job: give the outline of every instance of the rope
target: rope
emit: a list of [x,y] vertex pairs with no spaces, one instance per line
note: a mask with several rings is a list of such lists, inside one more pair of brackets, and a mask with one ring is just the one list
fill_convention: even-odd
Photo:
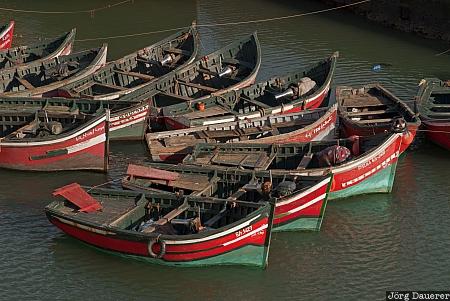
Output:
[[440,56],[449,52],[450,52],[450,49],[447,50],[442,52],[435,55],[436,56]]
[[88,190],[86,191],[88,192],[92,190],[93,189],[104,186],[105,185],[113,183],[122,179],[122,177],[120,178],[118,178],[105,182],[98,185],[93,186]]
[[[195,25],[197,28],[204,27],[218,27],[225,26],[246,24],[257,23],[261,23],[294,18],[318,14],[358,5],[372,1],[370,0],[363,0],[354,3],[343,5],[337,7],[320,10],[311,12],[271,18],[253,20],[233,22],[218,23],[200,24]],[[78,42],[115,39],[119,38],[132,37],[160,33],[183,30],[187,28],[185,25],[184,27],[180,27],[162,30],[153,31],[121,35],[104,37],[92,38],[76,40]]]
[[46,14],[73,14],[88,13],[93,14],[97,11],[99,11],[111,8],[117,6],[122,5],[126,3],[132,2],[135,0],[126,0],[119,2],[102,7],[87,10],[69,11],[49,11],[29,10],[25,10],[9,8],[0,7],[0,11],[6,11],[20,13],[25,13]]

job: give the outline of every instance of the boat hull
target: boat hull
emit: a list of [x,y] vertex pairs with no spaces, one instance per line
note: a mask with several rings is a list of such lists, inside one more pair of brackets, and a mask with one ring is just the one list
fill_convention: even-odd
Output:
[[[72,76],[69,77],[62,80],[56,81],[49,84],[37,87],[27,88],[23,90],[17,91],[10,91],[1,93],[1,96],[14,97],[53,97],[58,96],[57,89],[63,86],[88,76],[96,71],[102,67],[105,66],[107,57],[107,47],[105,43],[98,51],[97,55],[89,65]],[[50,64],[51,60],[49,60],[42,62],[38,62],[35,64],[31,64],[26,68],[32,70],[33,66],[36,68],[40,68],[39,64]],[[55,60],[56,58],[52,58]]]
[[425,133],[427,139],[440,146],[446,149],[446,150],[450,150],[450,122],[446,122],[442,123],[429,121],[425,120],[423,123],[425,127],[426,132]]
[[111,114],[110,125],[110,129],[109,136],[110,140],[143,140],[147,126],[147,122],[149,111],[149,105],[146,103],[141,103],[129,109],[118,112]]
[[15,23],[14,21],[11,21],[4,31],[0,32],[0,50],[4,49],[8,49],[10,48],[12,44],[13,36],[14,31]]
[[0,142],[0,167],[10,169],[33,171],[49,171],[72,170],[89,170],[106,171],[107,167],[107,131],[106,116],[95,119],[96,121],[69,135],[67,137],[44,141],[16,142]]
[[[337,105],[333,105],[329,109],[327,113],[311,124],[301,129],[296,130],[292,132],[273,136],[255,139],[243,140],[238,142],[243,144],[250,143],[254,144],[261,143],[276,143],[281,144],[285,143],[302,142],[319,141],[333,138],[335,134],[337,118]],[[163,162],[167,161],[174,162],[181,162],[185,156],[191,153],[193,146],[183,145],[167,147],[161,151],[161,149],[155,150],[151,145],[152,141],[146,135],[147,142],[151,157],[154,162]],[[195,126],[191,129],[195,130]]]
[[394,134],[381,146],[374,151],[365,156],[359,160],[341,167],[332,168],[333,178],[333,182],[330,191],[329,200],[348,197],[362,194],[377,193],[387,193],[391,192],[395,175],[397,161],[403,147],[402,145],[404,136],[401,134]]
[[[118,255],[124,255],[158,264],[190,267],[212,265],[245,265],[265,267],[267,258],[266,236],[269,235],[269,217],[261,215],[249,222],[242,223],[237,226],[220,233],[214,237],[205,237],[198,239],[165,241],[166,247],[165,255],[160,259],[152,258],[149,253],[149,245],[152,241],[147,238],[127,235],[116,232],[110,232],[103,229],[87,226],[61,216],[57,216],[47,211],[47,216],[50,222],[67,234],[81,241]],[[156,243],[156,252],[161,251]]]
[[324,215],[327,202],[327,197],[331,184],[331,176],[330,176],[303,192],[296,193],[280,200],[276,203],[273,224],[273,232],[292,231],[320,231],[321,226]]

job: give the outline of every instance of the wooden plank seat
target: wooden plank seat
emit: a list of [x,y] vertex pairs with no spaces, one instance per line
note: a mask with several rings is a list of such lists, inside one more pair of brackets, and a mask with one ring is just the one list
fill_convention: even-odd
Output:
[[[188,145],[194,145],[199,142],[197,138],[191,135],[186,135],[188,136],[181,136],[167,137],[162,139],[162,141],[165,147],[183,146]],[[203,137],[206,138],[208,137]]]
[[195,111],[184,114],[183,117],[190,119],[204,118],[208,117],[224,115],[230,112],[230,110],[223,108],[225,107],[219,106],[214,106],[201,111]]
[[111,84],[101,82],[97,82],[93,85],[95,85],[108,88],[115,90],[121,91],[129,89],[125,87],[124,87]]
[[185,56],[190,56],[191,54],[190,52],[182,49],[176,48],[175,48],[171,47],[173,48],[164,49],[163,51],[175,54],[181,54]]
[[129,175],[133,177],[137,177],[149,179],[152,179],[168,181],[173,181],[179,178],[181,174],[174,172],[168,171],[155,168],[147,167],[133,164],[129,164],[127,170],[127,175]]
[[21,85],[22,85],[27,89],[34,89],[35,87],[24,78],[17,76],[15,76],[15,77]]
[[431,111],[427,114],[431,115],[436,116],[450,116],[450,112],[438,112]]
[[354,95],[350,95],[346,97],[341,101],[341,106],[346,107],[357,107],[355,108],[364,107],[368,107],[377,106],[388,105],[378,98],[373,96]]
[[392,122],[392,118],[386,118],[384,119],[370,119],[357,121],[355,122],[365,124],[378,123],[388,123]]
[[34,120],[24,125],[7,136],[9,136],[19,138],[23,138],[25,134],[35,134],[39,126],[39,121],[38,119],[34,119]]
[[222,63],[233,65],[238,65],[243,66],[249,69],[253,69],[255,65],[248,62],[240,60],[233,58],[226,58],[222,60]]
[[75,93],[79,93],[85,90],[90,88],[91,87],[95,84],[97,83],[94,81],[89,81],[79,86],[72,89]]
[[434,104],[434,103],[430,105],[430,108],[450,108],[450,104]]
[[213,225],[217,223],[220,220],[227,214],[229,209],[228,208],[225,203],[225,205],[224,208],[219,211],[220,212],[209,219],[205,222],[203,223],[205,227],[213,227]]
[[[166,92],[159,90],[158,89],[158,93],[161,95],[173,98],[175,98],[189,102],[194,100],[195,99],[184,95],[175,94],[170,92]],[[164,108],[163,109],[164,111]]]
[[203,90],[209,92],[215,92],[219,89],[203,85],[196,83],[189,82],[181,79],[179,79],[176,81],[180,84],[184,84],[183,85],[199,89],[199,90]]
[[247,153],[243,154],[223,153],[217,153],[209,160],[213,163],[223,165],[238,166],[259,169],[266,169],[270,165],[274,158],[274,153],[269,156],[265,153]]
[[141,231],[145,233],[150,233],[155,231],[157,226],[161,226],[166,224],[178,216],[185,211],[190,207],[188,203],[186,202],[179,206],[180,207],[174,209],[168,213],[163,217],[158,219],[154,224],[156,226],[150,226]]
[[142,79],[146,81],[150,81],[156,78],[153,76],[140,73],[136,72],[128,71],[124,71],[116,69],[115,68],[114,72],[124,75],[128,76],[135,77]]
[[371,111],[353,112],[346,112],[346,115],[350,117],[359,116],[377,115],[394,113],[398,111],[394,109],[388,109],[386,110],[375,110]]
[[201,67],[198,67],[197,71],[201,73],[213,76],[218,76],[218,73],[205,68],[200,66]]
[[308,153],[304,155],[296,169],[298,170],[302,170],[306,169],[309,164],[310,163],[312,159],[314,154],[312,153]]
[[242,97],[241,95],[241,99],[242,99],[246,102],[251,103],[249,104],[253,104],[262,108],[270,108],[270,106],[257,100],[248,98],[246,97]]

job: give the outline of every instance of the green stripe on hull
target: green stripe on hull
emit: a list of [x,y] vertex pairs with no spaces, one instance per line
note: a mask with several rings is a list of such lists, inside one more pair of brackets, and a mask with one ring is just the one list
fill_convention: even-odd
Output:
[[266,251],[266,247],[260,246],[249,245],[227,253],[209,258],[199,260],[182,262],[170,262],[159,259],[153,259],[155,258],[125,254],[104,249],[89,245],[93,248],[112,255],[130,259],[142,261],[148,263],[170,266],[183,267],[195,267],[219,265],[240,265],[258,267],[264,268],[265,263],[265,259],[264,255]]
[[361,182],[354,186],[335,192],[329,192],[329,199],[336,199],[349,197],[357,195],[372,193],[390,193],[392,190],[396,170],[397,162],[395,162],[379,172],[367,179]]
[[114,131],[110,131],[108,135],[109,135],[109,139],[114,140],[142,140],[144,136],[145,125],[145,121],[140,123],[134,124]]
[[272,230],[272,232],[294,231],[319,231],[321,226],[321,218],[300,218],[298,219],[283,225],[279,226],[274,226]]

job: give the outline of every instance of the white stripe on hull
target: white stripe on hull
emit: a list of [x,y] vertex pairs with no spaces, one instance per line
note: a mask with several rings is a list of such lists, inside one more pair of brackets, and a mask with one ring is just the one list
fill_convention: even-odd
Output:
[[298,200],[305,197],[306,196],[317,190],[318,190],[324,186],[324,185],[328,185],[330,181],[330,177],[327,177],[327,178],[323,180],[317,184],[303,192],[293,196],[285,200],[276,203],[276,207],[280,207]]

